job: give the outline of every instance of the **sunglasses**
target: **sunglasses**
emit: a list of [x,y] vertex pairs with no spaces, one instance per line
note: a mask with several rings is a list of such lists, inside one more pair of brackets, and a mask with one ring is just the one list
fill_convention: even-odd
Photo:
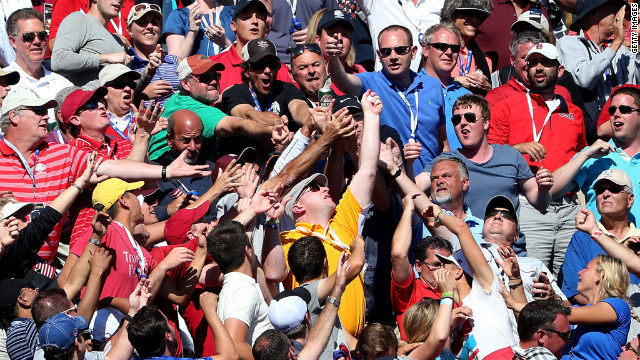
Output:
[[293,57],[295,57],[301,55],[306,50],[319,54],[321,54],[321,51],[319,45],[315,43],[312,43],[308,44],[298,45],[294,48],[289,48],[289,51]]
[[36,37],[37,36],[40,41],[44,41],[47,40],[48,35],[46,31],[42,30],[44,31],[36,32],[26,32],[22,34],[21,39],[24,43],[30,43],[34,41]]
[[516,222],[516,218],[514,214],[513,215],[510,211],[503,209],[494,209],[492,210],[486,214],[485,219],[485,220],[491,218],[495,217],[499,212],[503,218],[510,221],[515,223]]
[[629,114],[634,111],[639,112],[640,112],[640,108],[636,108],[626,105],[621,105],[617,107],[613,105],[609,107],[608,112],[610,115],[614,115],[616,112],[616,110],[619,110],[621,114]]
[[93,110],[98,108],[100,104],[105,104],[105,101],[102,99],[96,99],[84,104],[83,109],[86,110]]
[[567,341],[568,343],[571,338],[571,330],[566,332],[562,332],[554,329],[545,328],[541,330],[543,330],[555,333],[566,343]]
[[43,107],[27,107],[24,109],[34,112],[35,114],[39,116],[43,116],[48,114],[48,109],[47,109]]
[[458,44],[437,43],[429,43],[428,45],[442,52],[446,52],[449,49],[451,49],[453,53],[459,53],[461,48],[462,47]]
[[452,115],[451,120],[454,126],[456,126],[461,123],[462,118],[464,115],[464,119],[468,122],[466,123],[474,123],[478,121],[478,119],[475,113],[471,112],[466,112],[468,113],[460,114],[456,114]]
[[277,59],[272,59],[269,61],[262,61],[258,62],[250,63],[250,68],[255,71],[260,72],[264,71],[267,67],[271,69],[272,70],[277,71],[280,67],[280,61]]
[[639,354],[638,349],[633,348],[633,345],[632,347],[631,342],[628,342],[625,346],[625,351],[632,351],[636,356],[640,356],[640,352]]
[[159,6],[155,4],[142,3],[137,5],[133,8],[135,13],[138,13],[148,9],[157,11],[161,13],[161,10]]
[[611,185],[598,186],[594,188],[596,195],[600,195],[604,193],[607,189],[610,193],[615,194],[625,191],[625,187],[620,185],[611,184]]
[[309,192],[317,192],[321,190],[321,188],[320,184],[313,182],[301,193],[301,194],[299,198],[303,196],[305,194]]
[[136,82],[132,80],[133,81],[116,81],[109,84],[105,86],[121,90],[125,88],[125,87],[129,87],[131,89],[135,89],[136,87]]
[[195,76],[194,77],[201,83],[208,84],[213,80],[219,80],[221,76],[221,74],[217,72],[209,72],[207,73],[202,74]]
[[379,49],[380,54],[385,57],[390,55],[393,50],[398,55],[404,55],[408,53],[411,49],[412,48],[411,44],[406,46],[398,46],[391,48],[387,48],[387,47]]
[[531,59],[527,61],[527,65],[530,67],[535,67],[539,64],[540,64],[544,67],[555,67],[559,65],[558,61],[545,58],[541,58],[539,59]]

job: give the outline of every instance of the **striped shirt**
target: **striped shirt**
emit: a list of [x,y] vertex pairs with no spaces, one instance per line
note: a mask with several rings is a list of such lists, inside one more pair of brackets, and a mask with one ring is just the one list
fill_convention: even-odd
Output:
[[[84,171],[88,154],[74,147],[62,144],[47,144],[44,140],[38,148],[27,161],[35,177],[33,181],[17,154],[7,145],[4,139],[0,142],[0,180],[3,190],[12,192],[16,199],[23,202],[41,203],[46,206],[71,185],[74,180]],[[46,240],[38,255],[50,264],[56,256],[63,222],[59,222]]]
[[[174,93],[179,91],[178,87],[180,83],[177,73],[177,69],[179,62],[178,56],[174,55],[166,55],[161,65],[157,68],[155,73],[149,83],[150,84],[157,81],[166,81],[171,84]],[[149,61],[143,59],[138,55],[133,46],[128,51],[129,55],[135,56],[130,65],[131,69],[136,71],[142,74],[144,72]],[[170,93],[163,97],[159,98],[161,104],[163,107],[165,103],[173,93]],[[148,106],[148,101],[145,101],[145,106]]]
[[37,332],[35,324],[32,319],[22,318],[17,318],[12,321],[10,326],[7,330],[7,335],[6,346],[8,355],[11,360],[33,360],[34,354],[39,347],[39,343],[37,337]]
[[[95,151],[105,160],[110,159],[114,160],[125,159],[130,153],[132,149],[132,145],[129,140],[125,140],[106,138],[106,143],[102,143],[82,135],[80,135],[68,144],[89,153]],[[70,246],[84,234],[87,229],[91,227],[91,222],[95,212],[92,206],[91,198],[92,196],[92,189],[88,189],[79,195],[69,211],[70,221],[73,226],[72,233],[70,239]]]

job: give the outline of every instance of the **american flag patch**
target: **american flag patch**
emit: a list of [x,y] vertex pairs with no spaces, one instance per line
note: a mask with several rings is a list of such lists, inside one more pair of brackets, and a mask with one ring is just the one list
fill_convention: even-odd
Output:
[[181,196],[186,195],[186,193],[179,187],[175,189],[170,194],[170,196],[174,199],[175,199]]
[[33,270],[38,273],[51,279],[53,279],[55,275],[56,269],[52,266],[48,264],[44,263],[38,263],[33,266]]

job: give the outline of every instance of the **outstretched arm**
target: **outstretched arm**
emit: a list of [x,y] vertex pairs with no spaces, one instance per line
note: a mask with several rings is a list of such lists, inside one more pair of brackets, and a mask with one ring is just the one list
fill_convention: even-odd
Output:
[[569,191],[573,179],[585,162],[590,158],[597,158],[605,155],[612,151],[615,151],[613,147],[608,143],[599,139],[598,139],[588,148],[579,153],[570,161],[553,172],[554,182],[553,186],[550,191],[552,197],[556,197],[564,194]]
[[380,149],[380,128],[379,119],[383,106],[379,97],[371,90],[367,90],[363,95],[361,101],[364,113],[364,121],[360,153],[360,161],[359,168],[350,184],[349,188],[354,197],[363,208],[369,205],[377,171],[377,166]]
[[404,208],[403,213],[394,233],[392,241],[391,257],[392,259],[392,277],[395,282],[399,284],[404,284],[412,276],[414,276],[413,269],[408,257],[412,239],[412,229],[411,224],[414,211],[414,203],[413,199],[416,194],[409,194],[402,199]]
[[236,349],[232,338],[217,314],[218,295],[209,292],[205,292],[200,295],[200,306],[204,313],[204,315],[213,335],[215,344],[216,355],[211,357],[212,359],[219,360],[233,360],[238,359],[238,353]]

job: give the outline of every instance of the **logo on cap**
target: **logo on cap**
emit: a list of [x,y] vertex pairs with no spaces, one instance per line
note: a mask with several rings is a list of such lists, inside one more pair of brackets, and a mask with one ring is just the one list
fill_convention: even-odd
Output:
[[268,46],[268,42],[265,40],[258,40],[257,45],[258,47],[263,48],[267,48]]
[[603,173],[603,177],[608,177],[613,175],[613,171],[611,170],[605,170],[604,175]]
[[544,46],[540,43],[539,43],[537,44],[536,45],[536,49],[542,49],[543,47]]
[[342,11],[340,10],[335,10],[334,13],[334,17],[344,19],[344,15]]

